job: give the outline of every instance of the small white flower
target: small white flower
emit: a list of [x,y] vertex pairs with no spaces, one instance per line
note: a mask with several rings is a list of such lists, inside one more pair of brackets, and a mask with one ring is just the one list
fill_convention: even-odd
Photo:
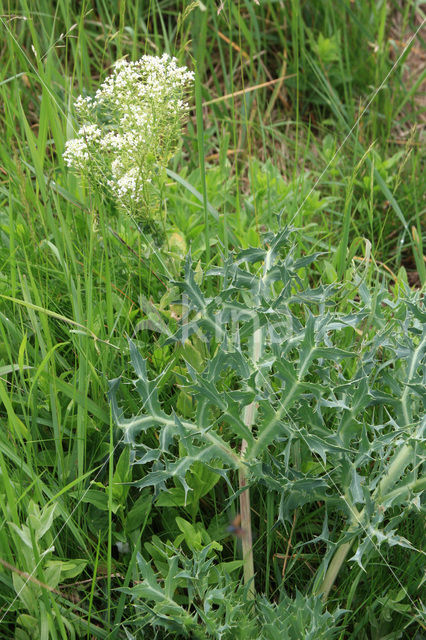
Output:
[[65,151],[63,155],[65,162],[69,168],[74,168],[79,169],[84,166],[85,161],[89,160],[89,155],[86,142],[80,138],[75,138],[77,139],[72,139],[66,142]]
[[93,123],[89,125],[84,125],[79,129],[78,134],[79,136],[84,137],[86,141],[97,140],[101,138],[102,133],[99,127]]

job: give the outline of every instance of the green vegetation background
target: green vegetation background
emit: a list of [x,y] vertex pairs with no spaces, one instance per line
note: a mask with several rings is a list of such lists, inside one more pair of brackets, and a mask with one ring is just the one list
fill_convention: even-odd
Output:
[[[369,287],[383,280],[392,292],[407,284],[418,289],[426,283],[424,207],[424,28],[409,42],[425,17],[416,2],[289,1],[183,2],[171,0],[120,2],[21,1],[1,3],[0,278],[0,561],[0,637],[35,638],[15,629],[16,617],[26,611],[37,621],[40,637],[64,638],[77,619],[84,620],[84,637],[125,637],[118,626],[132,617],[131,607],[119,591],[130,557],[125,551],[129,539],[142,550],[154,537],[172,541],[182,532],[176,518],[214,522],[226,562],[239,560],[238,543],[225,532],[230,517],[225,486],[210,486],[193,513],[182,507],[152,505],[151,494],[125,485],[131,473],[126,452],[104,464],[113,448],[115,435],[106,395],[109,378],[130,379],[127,336],[134,336],[153,373],[180,367],[176,350],[159,342],[160,335],[147,329],[146,318],[172,326],[176,316],[169,281],[180,276],[189,246],[198,271],[220,262],[230,249],[260,245],[262,232],[277,228],[277,218],[294,223],[297,255],[324,252],[310,277],[323,283],[350,280],[357,264],[365,265]],[[63,166],[62,151],[74,128],[72,102],[79,93],[93,91],[116,59],[166,51],[197,72],[194,102],[179,151],[170,164],[164,203],[167,211],[168,245],[160,247],[154,238],[141,235],[133,220],[108,208]],[[425,628],[394,584],[389,562],[408,588],[418,582],[417,555],[395,548],[363,572],[358,568],[341,574],[335,601],[349,610],[340,638],[421,638]],[[261,590],[272,599],[280,585],[290,527],[273,528],[277,505],[258,490],[252,502],[258,529],[254,560]],[[53,541],[59,565],[33,575],[33,602],[12,599],[39,559],[28,554],[17,531],[33,518],[45,536],[44,552]],[[291,596],[302,590],[319,562],[317,549],[310,548],[286,567],[285,586]],[[298,519],[293,540],[320,535],[315,511]],[[168,386],[163,399],[169,408],[190,402],[174,383]],[[410,522],[412,543],[421,547],[421,526]],[[130,412],[138,412],[131,395],[124,390],[124,403]],[[349,607],[347,601],[356,570],[358,590]],[[383,81],[383,86],[370,104],[368,99]],[[34,580],[49,584],[54,590],[38,587]]]

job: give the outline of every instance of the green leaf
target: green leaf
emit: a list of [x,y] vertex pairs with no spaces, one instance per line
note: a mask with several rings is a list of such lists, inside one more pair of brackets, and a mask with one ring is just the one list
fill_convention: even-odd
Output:
[[[90,489],[86,490],[82,496],[76,493],[75,497],[79,499],[81,502],[90,504],[102,511],[109,511],[109,500],[108,495],[106,491],[101,491]],[[120,507],[120,503],[113,501],[112,508],[113,513],[117,513],[117,512]]]
[[60,577],[61,581],[63,580],[72,579],[80,575],[87,565],[87,561],[82,559],[75,559],[67,561],[49,559],[46,564],[47,568],[52,567],[58,567],[60,571]]
[[126,531],[131,532],[140,527],[141,527],[147,516],[150,512],[152,507],[152,497],[150,492],[146,491],[141,493],[131,509],[128,512],[126,516]]

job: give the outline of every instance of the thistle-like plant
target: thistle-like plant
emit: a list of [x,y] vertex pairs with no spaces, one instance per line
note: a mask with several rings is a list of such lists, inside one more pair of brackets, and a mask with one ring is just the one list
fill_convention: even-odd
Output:
[[136,640],[139,636],[131,633],[150,628],[167,630],[175,638],[193,638],[197,640],[274,640],[281,637],[290,640],[333,640],[340,632],[338,621],[344,611],[338,609],[332,613],[323,610],[320,598],[297,593],[294,601],[283,594],[279,603],[271,603],[265,598],[260,598],[251,606],[247,606],[248,590],[233,582],[220,565],[216,567],[210,554],[211,546],[207,546],[200,551],[193,550],[189,556],[174,548],[163,545],[155,551],[163,555],[163,575],[154,571],[150,563],[145,560],[141,554],[137,555],[138,582],[132,587],[119,589],[131,598],[135,614],[126,630],[128,638]]
[[154,219],[159,216],[158,201],[164,178],[165,167],[177,149],[180,138],[182,123],[188,109],[186,97],[195,75],[185,67],[178,66],[176,59],[165,54],[161,57],[146,55],[136,62],[121,60],[115,63],[112,72],[99,87],[94,96],[78,97],[74,106],[80,126],[77,136],[66,143],[64,158],[67,165],[76,171],[89,182],[91,188],[109,196],[116,205],[138,218]]
[[[380,285],[371,291],[356,271],[352,282],[343,285],[309,286],[308,268],[318,255],[296,258],[289,245],[289,230],[265,237],[265,248],[245,249],[204,274],[204,279],[214,279],[219,293],[209,298],[198,282],[189,256],[182,281],[175,282],[185,313],[170,342],[183,343],[204,341],[208,356],[199,367],[187,360],[186,371],[179,369],[179,385],[193,401],[193,416],[183,416],[175,405],[170,413],[164,409],[157,390],[167,372],[150,380],[146,362],[131,341],[130,356],[136,374],[135,387],[141,398],[140,414],[126,419],[117,402],[118,379],[110,383],[110,398],[114,419],[131,449],[133,461],[146,471],[135,485],[166,492],[176,481],[189,494],[188,474],[195,463],[203,463],[224,477],[230,469],[243,469],[248,485],[258,484],[280,495],[278,521],[290,520],[296,510],[320,503],[326,508],[322,531],[314,542],[327,550],[309,589],[326,598],[351,548],[354,552],[350,559],[364,568],[373,553],[380,554],[382,545],[413,547],[397,530],[402,520],[420,508],[419,496],[426,483],[420,472],[424,460],[426,318],[423,295],[406,290],[396,296]],[[159,435],[156,446],[144,433],[152,429]],[[251,407],[251,419],[247,421],[247,410]],[[329,530],[330,518],[333,522],[333,534]]]

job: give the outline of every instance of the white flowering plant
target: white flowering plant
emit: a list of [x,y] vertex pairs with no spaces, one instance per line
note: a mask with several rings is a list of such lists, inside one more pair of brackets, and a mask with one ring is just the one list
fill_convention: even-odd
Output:
[[116,62],[111,73],[100,86],[94,96],[79,96],[74,105],[80,127],[76,137],[67,141],[63,157],[67,166],[88,180],[90,186],[110,198],[118,208],[123,209],[138,219],[142,218],[154,222],[159,219],[161,189],[164,183],[165,167],[172,156],[176,153],[183,123],[188,111],[187,97],[194,80],[194,73],[183,66],[179,66],[176,58],[165,54],[160,57],[145,55],[137,61],[129,62],[123,59]]

